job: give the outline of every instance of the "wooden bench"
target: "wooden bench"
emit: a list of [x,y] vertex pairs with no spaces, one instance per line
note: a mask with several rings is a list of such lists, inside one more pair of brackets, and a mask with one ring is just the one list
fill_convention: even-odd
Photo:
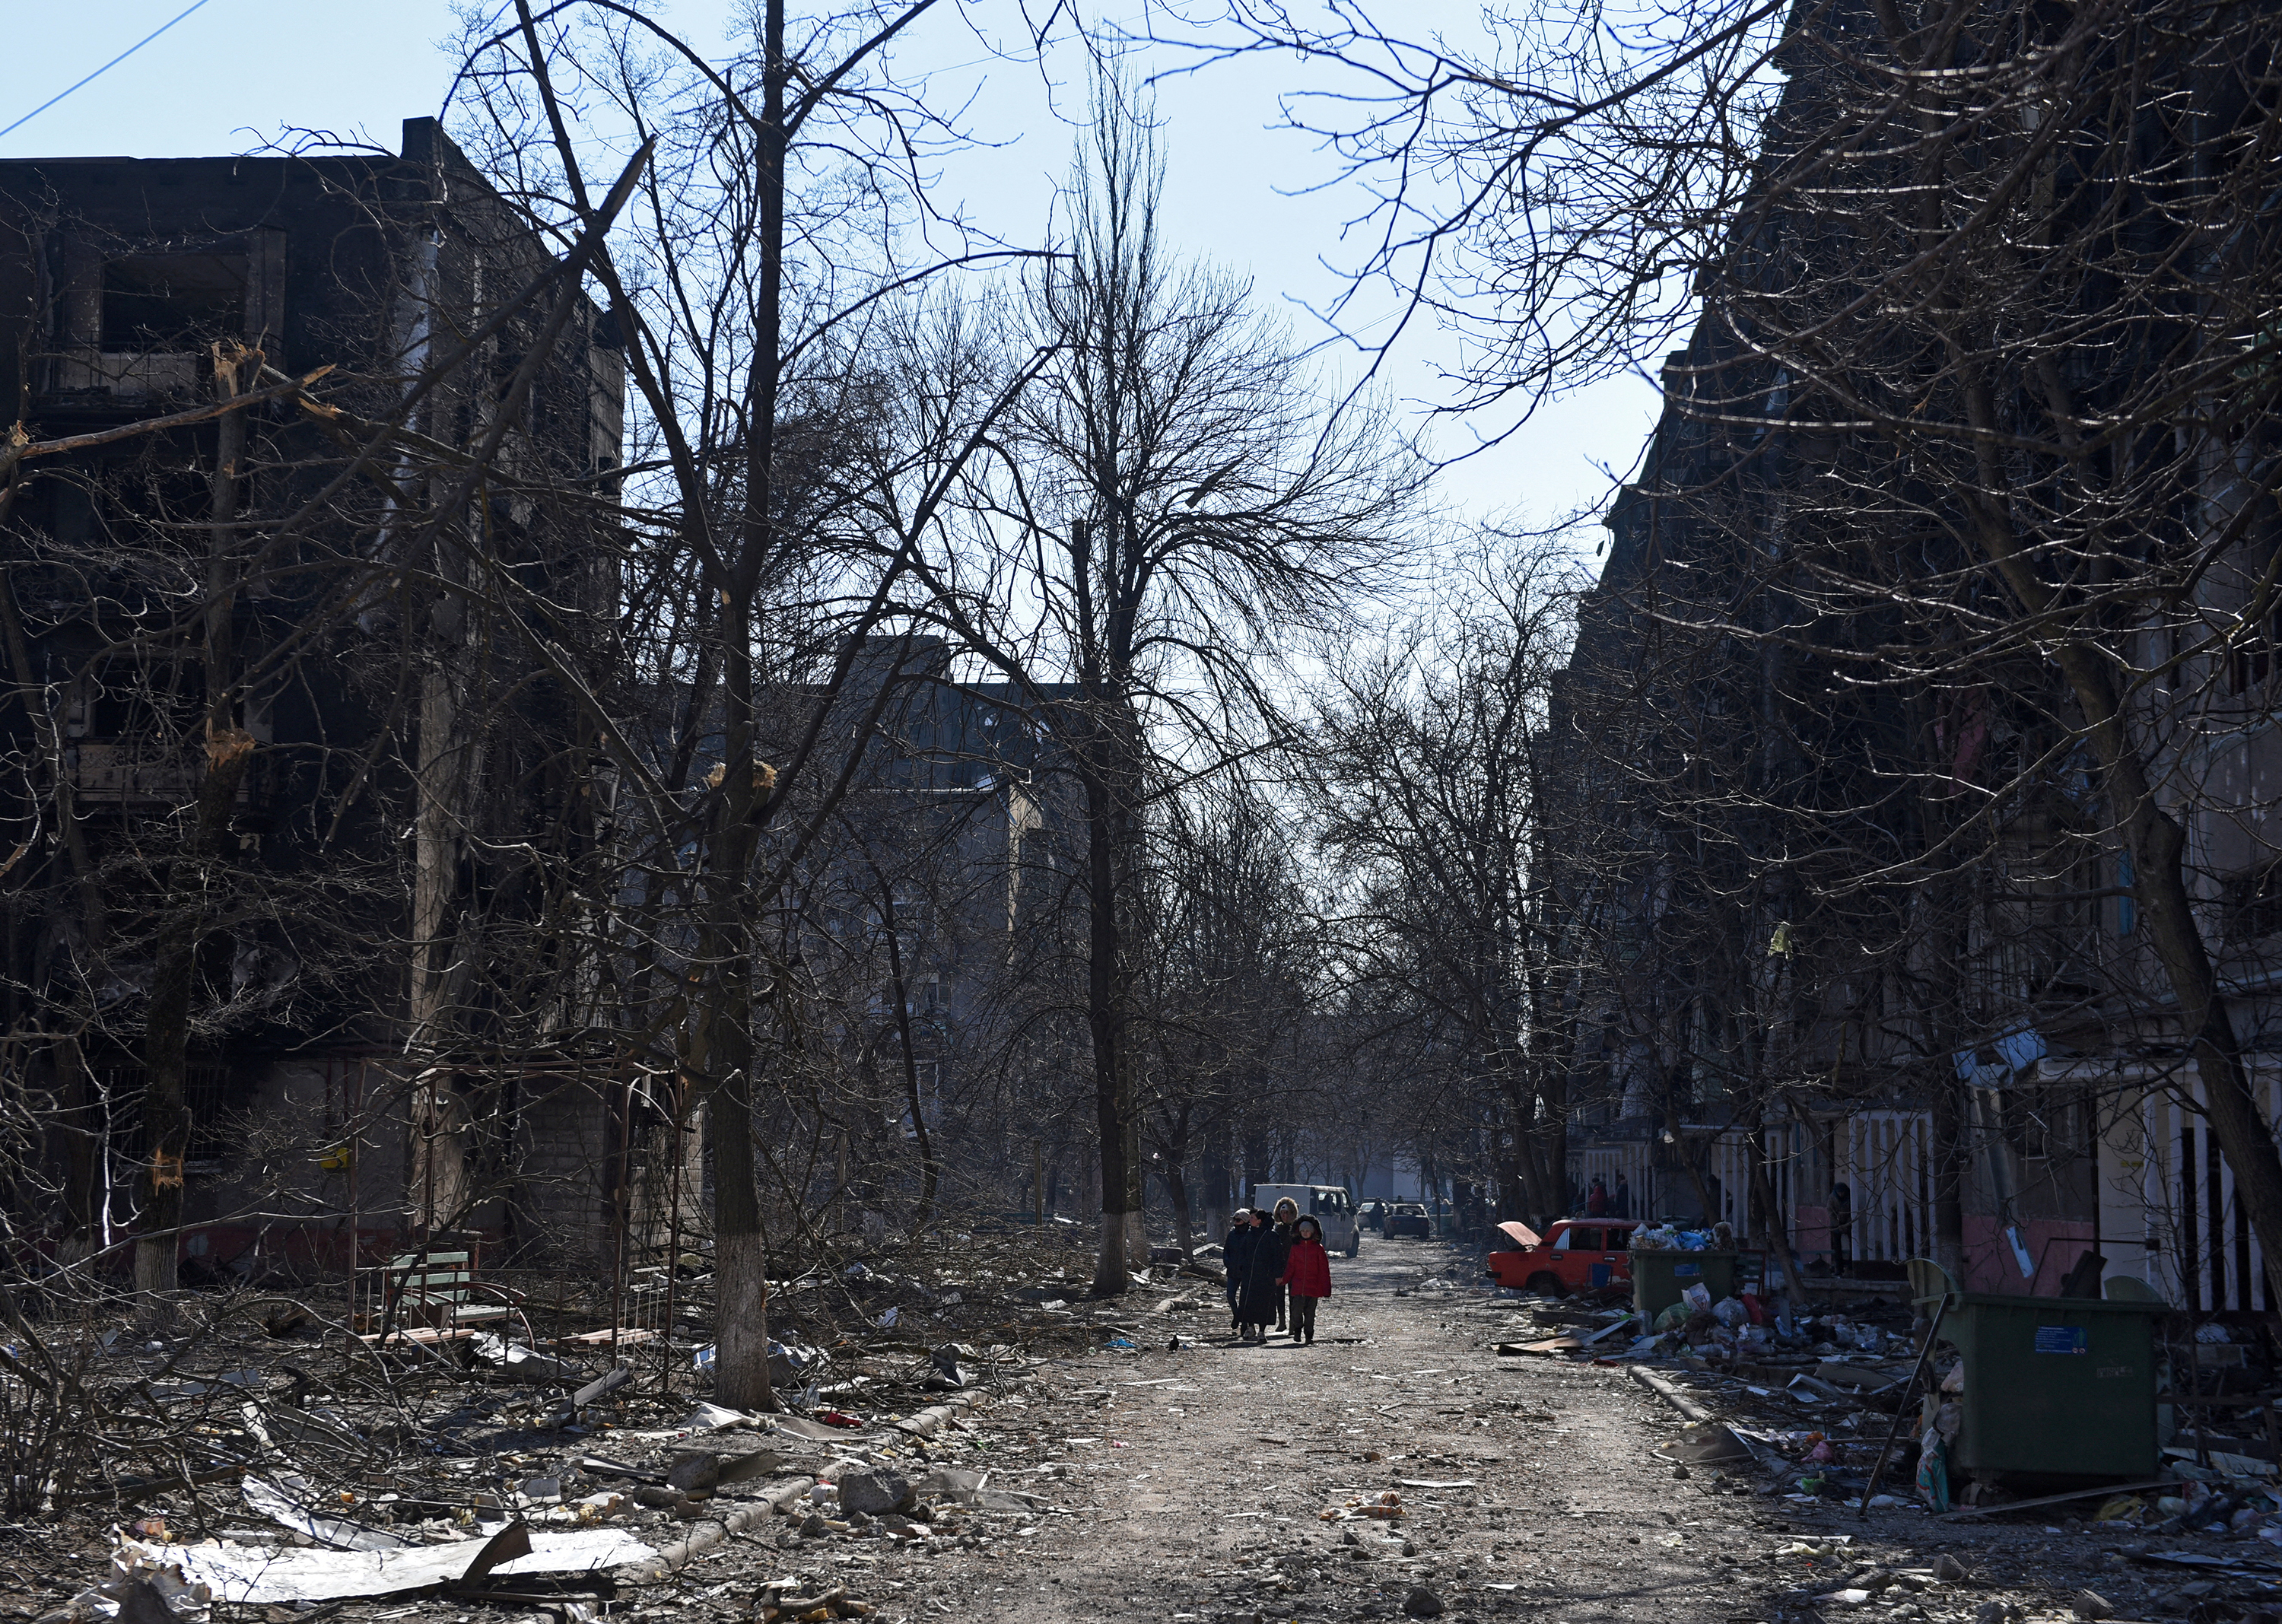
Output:
[[432,1343],[470,1337],[485,1323],[518,1317],[515,1294],[502,1287],[486,1286],[476,1278],[476,1257],[471,1250],[427,1250],[392,1257],[380,1269],[383,1306],[376,1328],[361,1336],[367,1343],[392,1342]]

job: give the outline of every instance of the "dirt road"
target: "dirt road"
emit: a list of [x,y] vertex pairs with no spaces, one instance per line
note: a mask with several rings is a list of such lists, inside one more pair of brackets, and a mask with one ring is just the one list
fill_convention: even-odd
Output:
[[[997,1438],[992,1481],[1040,1492],[1054,1509],[975,1539],[931,1541],[935,1555],[866,1544],[838,1555],[803,1542],[795,1562],[870,1599],[888,1621],[975,1617],[1027,1624],[1152,1620],[1211,1624],[1412,1617],[1544,1620],[1548,1624],[1829,1622],[1852,1609],[1899,1624],[2015,1624],[2022,1619],[2188,1612],[2200,1588],[2147,1572],[2148,1547],[2115,1547],[2079,1524],[1941,1522],[1911,1504],[1861,1519],[1835,1504],[1781,1498],[1790,1477],[1735,1479],[1700,1466],[1683,1478],[1652,1451],[1686,1423],[1619,1369],[1495,1355],[1515,1305],[1475,1290],[1420,1289],[1439,1270],[1471,1287],[1470,1265],[1441,1244],[1370,1239],[1360,1261],[1334,1260],[1335,1290],[1312,1347],[1232,1345],[1223,1335],[1199,1348],[1098,1354],[1046,1365],[1023,1403],[994,1405],[983,1424]],[[1393,1491],[1405,1513],[1390,1523],[1322,1518]]]
[[[1017,1434],[1035,1438],[1023,1464],[1008,1463],[999,1480],[1042,1484],[1058,1508],[991,1548],[889,1561],[895,1589],[869,1589],[888,1616],[974,1615],[1018,1621],[1397,1617],[1423,1589],[1452,1620],[1525,1613],[1579,1624],[1661,1618],[1763,1620],[1770,1616],[1767,1589],[1735,1556],[1766,1551],[1767,1502],[1714,1493],[1706,1475],[1681,1482],[1646,1452],[1677,1418],[1616,1370],[1495,1356],[1484,1320],[1450,1292],[1414,1292],[1422,1276],[1453,1255],[1438,1243],[1370,1240],[1359,1261],[1339,1260],[1316,1343],[1098,1355],[1046,1368]],[[1326,1522],[1318,1514],[1394,1491],[1404,1504],[1400,1520]]]
[[[689,1539],[668,1572],[582,1613],[530,1597],[384,1596],[322,1609],[339,1624],[551,1624],[601,1615],[640,1624],[747,1624],[772,1606],[786,1619],[867,1615],[885,1624],[961,1620],[1234,1624],[1410,1618],[1555,1624],[1834,1624],[1847,1611],[1899,1624],[2018,1624],[2024,1619],[2180,1616],[2216,1624],[2282,1603],[2282,1573],[2255,1538],[2223,1564],[2195,1542],[2101,1531],[2053,1510],[2020,1509],[2004,1522],[1937,1519],[1910,1504],[1860,1519],[1835,1504],[1796,1496],[1799,1468],[1730,1478],[1703,1465],[1683,1475],[1652,1451],[1685,1425],[1673,1410],[1617,1368],[1495,1354],[1498,1340],[1523,1333],[1522,1304],[1482,1289],[1463,1255],[1442,1244],[1370,1239],[1360,1261],[1339,1260],[1314,1346],[1234,1344],[1221,1317],[1139,1294],[1103,1313],[1051,1302],[1061,1348],[1089,1347],[1114,1318],[1142,1346],[1043,1357],[964,1421],[924,1441],[886,1430],[843,1447],[916,1480],[943,1471],[982,1474],[935,1493],[932,1524],[824,1517],[833,1500],[790,1501],[807,1477],[782,1480],[791,1516],[770,1515],[755,1480],[713,1503],[633,1512],[627,1525],[657,1545]],[[100,1572],[101,1518],[0,1531],[0,1617],[42,1618]],[[563,1458],[506,1453],[501,1432],[485,1447],[459,1436],[442,1468],[466,1466],[467,1486],[511,1483]],[[646,1429],[640,1421],[574,1446],[658,1465],[687,1428]],[[142,1505],[205,1537],[229,1514],[159,1493]],[[296,1608],[221,1610],[216,1619],[291,1624]],[[1355,1514],[1391,1493],[1403,1514],[1383,1521]],[[376,1481],[434,1496],[434,1476]],[[687,1402],[642,1401],[665,1415]]]

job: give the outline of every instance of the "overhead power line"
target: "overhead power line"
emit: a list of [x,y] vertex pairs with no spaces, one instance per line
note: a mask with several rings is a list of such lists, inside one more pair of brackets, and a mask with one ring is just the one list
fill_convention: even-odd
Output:
[[157,29],[82,79],[0,130],[0,138],[4,138],[18,128],[131,56],[206,4],[209,0],[194,0],[193,4]]

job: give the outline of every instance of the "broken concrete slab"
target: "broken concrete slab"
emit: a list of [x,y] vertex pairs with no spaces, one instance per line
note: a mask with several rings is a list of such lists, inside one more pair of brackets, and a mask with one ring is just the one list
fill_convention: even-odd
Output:
[[900,1474],[886,1469],[859,1469],[841,1473],[837,1480],[839,1503],[846,1511],[878,1516],[903,1509],[915,1498],[911,1483]]
[[815,1472],[820,1458],[814,1451],[788,1449],[765,1434],[747,1434],[737,1436],[713,1435],[702,1444],[673,1446],[665,1482],[685,1492],[695,1492],[763,1477]]
[[1655,1452],[1667,1459],[1690,1465],[1703,1465],[1751,1459],[1751,1451],[1729,1426],[1717,1422],[1697,1422],[1685,1428],[1679,1435],[1657,1445]]

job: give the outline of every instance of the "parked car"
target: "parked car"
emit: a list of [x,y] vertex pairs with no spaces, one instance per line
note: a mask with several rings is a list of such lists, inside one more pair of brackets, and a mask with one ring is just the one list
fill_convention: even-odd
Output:
[[1424,1205],[1417,1203],[1394,1203],[1388,1208],[1385,1222],[1385,1232],[1387,1238],[1410,1237],[1431,1239],[1433,1232],[1433,1224]]
[[1630,1282],[1629,1235],[1639,1221],[1590,1218],[1556,1221],[1541,1239],[1518,1224],[1501,1224],[1498,1232],[1508,1245],[1488,1255],[1489,1274],[1504,1286],[1557,1294]]
[[1383,1201],[1372,1200],[1362,1202],[1358,1210],[1358,1223],[1362,1227],[1383,1232],[1389,1204]]
[[1302,1215],[1314,1216],[1321,1226],[1325,1249],[1356,1257],[1360,1249],[1360,1225],[1354,1204],[1346,1187],[1289,1184],[1261,1184],[1254,1186],[1252,1205],[1255,1210],[1272,1210],[1277,1200],[1291,1199]]

